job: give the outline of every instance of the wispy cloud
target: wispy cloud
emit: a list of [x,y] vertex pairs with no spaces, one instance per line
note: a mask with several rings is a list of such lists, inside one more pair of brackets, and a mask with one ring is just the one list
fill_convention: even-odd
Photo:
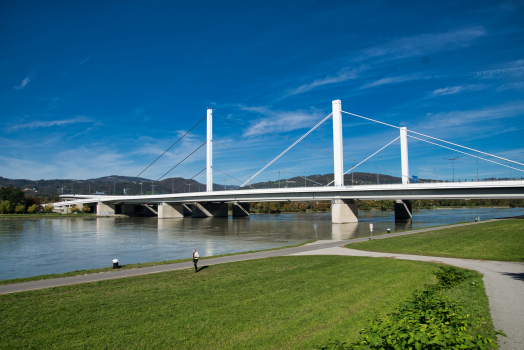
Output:
[[309,127],[322,118],[322,114],[316,110],[304,111],[274,111],[266,107],[251,107],[243,105],[237,105],[239,109],[246,111],[254,112],[263,115],[264,117],[255,121],[251,125],[252,127],[246,130],[243,134],[244,137],[259,135],[264,133],[262,130],[270,132],[287,132]]
[[22,129],[32,129],[44,127],[61,126],[71,124],[90,122],[94,121],[90,118],[82,116],[76,116],[78,117],[67,119],[56,120],[46,121],[34,121],[26,123],[14,125],[6,129],[9,131],[16,131]]
[[13,87],[14,89],[19,90],[25,88],[27,85],[31,80],[29,77],[27,77],[22,80],[22,82],[18,85]]
[[359,59],[363,60],[372,59],[376,59],[380,57],[387,59],[397,59],[415,56],[427,55],[436,52],[470,46],[477,38],[487,35],[487,31],[483,27],[477,26],[474,27],[466,28],[439,33],[430,33],[396,39],[383,44],[368,48],[363,51]]
[[296,88],[287,91],[282,98],[288,97],[294,95],[300,94],[322,86],[327,85],[339,83],[355,79],[357,78],[359,73],[369,68],[362,65],[362,67],[350,69],[349,68],[345,68],[339,71],[336,75],[332,76],[328,76],[324,78],[318,79],[312,82],[313,83],[304,84]]
[[93,54],[93,52],[91,52],[88,57],[78,62],[77,65],[81,66],[82,65],[88,62],[91,58]]
[[396,76],[383,78],[375,81],[371,83],[366,84],[361,87],[360,86],[360,90],[366,89],[383,85],[398,83],[409,81],[417,80],[421,79],[420,75],[406,75],[402,76]]
[[429,94],[429,97],[435,97],[449,95],[453,95],[469,91],[479,91],[485,89],[486,87],[485,85],[473,84],[469,84],[471,85],[455,86],[437,89],[433,91]]

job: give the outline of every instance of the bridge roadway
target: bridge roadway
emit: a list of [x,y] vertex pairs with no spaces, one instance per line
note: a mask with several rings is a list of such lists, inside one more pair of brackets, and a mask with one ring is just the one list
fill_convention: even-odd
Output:
[[[505,180],[501,181],[423,183],[345,186],[335,187],[303,187],[283,188],[249,189],[218,191],[129,196],[91,195],[61,195],[63,202],[54,203],[55,209],[61,209],[72,205],[97,204],[99,208],[96,213],[104,215],[114,214],[115,205],[158,205],[158,211],[152,210],[161,218],[180,217],[184,214],[177,215],[167,214],[174,208],[183,204],[193,206],[192,217],[223,216],[223,204],[232,203],[240,208],[235,216],[249,216],[247,203],[252,202],[314,201],[332,201],[333,223],[358,222],[355,200],[392,200],[396,201],[395,209],[399,214],[396,219],[411,219],[411,200],[454,199],[524,199],[524,180]],[[109,211],[102,209],[101,204],[105,205]],[[171,208],[163,210],[168,204]],[[220,208],[215,207],[222,204]]]

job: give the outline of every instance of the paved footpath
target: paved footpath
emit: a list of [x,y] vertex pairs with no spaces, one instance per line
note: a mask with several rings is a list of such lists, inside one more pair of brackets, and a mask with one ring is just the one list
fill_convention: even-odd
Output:
[[[475,260],[423,256],[389,253],[369,252],[340,247],[346,244],[369,240],[369,237],[355,239],[342,241],[319,241],[303,246],[267,251],[204,259],[200,260],[199,265],[204,266],[280,256],[301,255],[334,255],[380,257],[443,263],[474,270],[482,273],[487,295],[489,300],[494,325],[496,329],[501,329],[507,334],[508,338],[500,337],[499,346],[500,350],[524,350],[524,263]],[[56,287],[150,274],[190,268],[193,268],[193,262],[185,262],[125,270],[116,270],[108,272],[20,283],[5,285],[0,285],[0,294],[4,294]],[[443,226],[383,235],[372,238],[381,239],[414,233],[432,231],[447,228],[481,224],[490,221],[484,221]]]

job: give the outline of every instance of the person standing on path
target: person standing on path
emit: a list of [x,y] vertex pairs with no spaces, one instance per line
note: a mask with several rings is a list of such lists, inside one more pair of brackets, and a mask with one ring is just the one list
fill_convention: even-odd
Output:
[[195,269],[195,273],[198,272],[197,263],[198,263],[199,253],[195,250],[197,249],[193,249],[193,261]]

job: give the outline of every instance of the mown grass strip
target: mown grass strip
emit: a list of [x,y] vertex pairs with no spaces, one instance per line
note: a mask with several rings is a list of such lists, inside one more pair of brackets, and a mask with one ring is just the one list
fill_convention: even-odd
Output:
[[[107,272],[113,271],[113,266],[96,269],[79,270],[58,274],[50,274],[21,278],[4,280],[0,280],[0,285],[26,282],[33,281],[50,279],[74,276]],[[124,270],[154,266],[170,264],[191,261],[193,258],[186,258],[188,259],[169,260],[157,262],[150,262],[131,264],[121,265],[120,269]],[[199,258],[200,261],[213,258],[231,256],[251,253],[276,250],[302,246],[317,241],[315,240],[309,240],[296,245],[287,246],[256,251],[250,251],[235,253],[229,253],[225,254]]]
[[189,269],[108,281],[10,294],[0,296],[0,348],[56,348],[60,349],[81,348],[99,349],[103,348],[230,349],[302,349],[311,348],[323,340],[344,334],[344,342],[353,340],[368,318],[376,314],[385,315],[423,284],[435,283],[435,264],[422,262],[355,257],[325,256],[296,256],[265,259],[209,266],[196,273]]
[[347,248],[381,252],[460,258],[505,261],[524,261],[524,219],[508,219],[476,225],[465,226],[395,237],[348,244]]

